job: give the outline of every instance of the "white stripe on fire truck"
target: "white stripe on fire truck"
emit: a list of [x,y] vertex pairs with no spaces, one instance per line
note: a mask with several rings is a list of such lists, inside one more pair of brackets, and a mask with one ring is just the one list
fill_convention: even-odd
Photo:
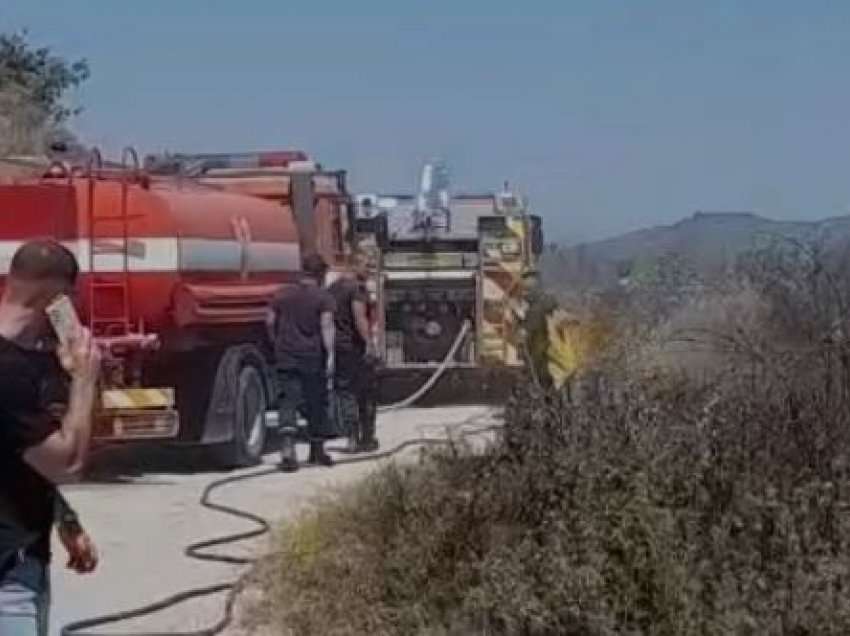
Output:
[[[193,238],[134,237],[129,240],[129,271],[144,272],[209,271],[240,272],[243,266],[242,245],[239,241]],[[298,245],[293,243],[261,242],[250,242],[247,247],[246,267],[249,272],[294,271],[299,268],[300,254]],[[123,258],[119,239],[105,239],[96,240],[97,252],[94,257],[94,270],[98,272],[115,272],[123,270]],[[82,272],[90,271],[89,254],[89,238],[62,242],[77,256]],[[0,275],[7,275],[12,257],[24,241],[0,241]]]

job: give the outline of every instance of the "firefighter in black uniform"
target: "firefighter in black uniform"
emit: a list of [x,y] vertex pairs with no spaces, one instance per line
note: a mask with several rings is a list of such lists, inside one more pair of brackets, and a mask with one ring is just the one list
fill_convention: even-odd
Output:
[[355,253],[352,258],[350,269],[344,273],[328,288],[335,301],[335,331],[336,363],[335,388],[339,400],[357,407],[352,409],[342,408],[342,412],[356,412],[351,422],[350,447],[351,452],[372,452],[379,448],[375,427],[376,415],[376,357],[371,335],[371,328],[369,316],[369,296],[366,287],[368,268],[365,256],[361,253]]
[[281,393],[279,404],[280,427],[282,439],[280,469],[291,472],[299,469],[294,446],[297,433],[297,415],[299,408],[303,408],[307,420],[310,445],[309,463],[332,467],[333,461],[324,448],[325,439],[334,436],[327,415],[327,380],[334,377],[334,299],[323,286],[327,265],[320,255],[310,254],[304,258],[302,266],[303,274],[296,285],[284,288],[272,304],[267,320],[269,336],[275,347],[277,371]]

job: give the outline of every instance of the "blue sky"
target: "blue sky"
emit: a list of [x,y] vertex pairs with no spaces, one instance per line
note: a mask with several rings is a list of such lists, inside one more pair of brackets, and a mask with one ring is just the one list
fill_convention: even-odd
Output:
[[818,218],[850,212],[850,2],[771,0],[695,2],[666,0],[555,2],[403,1],[292,3],[271,0],[147,2],[1,0],[0,31],[28,28],[34,41],[71,58],[86,57],[93,77],[73,98],[86,108],[74,127],[86,139],[114,153],[129,142],[144,151],[217,151],[301,147],[328,166],[347,168],[358,191],[411,190],[423,161],[439,155],[447,161],[458,189],[494,189],[506,178],[524,191],[544,217],[549,237],[571,241],[597,238],[648,225],[673,222],[697,210],[751,210],[776,218]]

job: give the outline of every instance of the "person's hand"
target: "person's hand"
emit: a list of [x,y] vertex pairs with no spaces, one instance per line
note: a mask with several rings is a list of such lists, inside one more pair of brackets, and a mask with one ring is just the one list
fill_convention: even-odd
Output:
[[364,355],[364,359],[365,363],[370,365],[375,363],[377,361],[378,357],[377,349],[374,344],[370,342],[367,345],[366,350]]
[[99,349],[88,329],[82,328],[77,336],[67,345],[60,344],[57,351],[61,365],[73,378],[91,382],[96,381],[100,371],[101,357]]
[[333,390],[334,385],[335,369],[335,357],[332,355],[328,355],[326,361],[325,375],[327,383],[327,388],[329,391]]
[[58,531],[59,537],[68,554],[67,567],[80,575],[93,572],[97,567],[99,560],[97,549],[90,537],[84,530],[78,527],[66,527],[60,525]]

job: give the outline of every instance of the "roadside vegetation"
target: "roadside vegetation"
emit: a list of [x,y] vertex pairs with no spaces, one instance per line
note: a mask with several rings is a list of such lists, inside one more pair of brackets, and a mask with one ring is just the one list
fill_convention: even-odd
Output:
[[57,55],[48,47],[36,47],[30,41],[27,32],[0,34],[0,157],[8,155],[41,155],[46,153],[52,145],[59,143],[73,147],[76,142],[66,125],[82,109],[69,105],[68,96],[89,77],[89,69],[85,60],[69,61]]
[[847,336],[848,279],[813,246],[783,243],[751,254],[729,278],[706,285],[686,275],[627,293],[605,316],[617,335],[562,389],[551,387],[542,361],[507,405],[503,435],[483,453],[473,453],[460,444],[426,455],[417,466],[389,466],[332,501],[325,502],[279,531],[276,553],[254,575],[263,592],[255,617],[275,630],[306,634],[521,634],[546,635],[671,634],[842,634],[850,632],[850,485],[850,421],[850,348]]

